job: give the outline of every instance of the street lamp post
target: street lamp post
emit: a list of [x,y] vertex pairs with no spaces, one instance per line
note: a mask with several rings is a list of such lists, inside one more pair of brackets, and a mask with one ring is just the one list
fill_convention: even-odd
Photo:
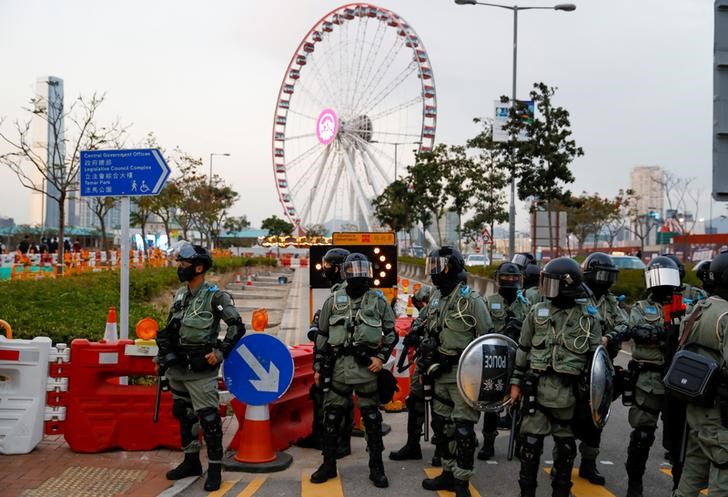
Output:
[[398,158],[398,145],[421,145],[422,143],[421,141],[405,142],[386,142],[373,140],[369,143],[374,143],[385,144],[394,146],[394,180],[398,179],[397,178]]
[[228,157],[231,155],[228,153],[211,153],[210,156],[210,161],[209,165],[210,169],[209,178],[209,183],[211,186],[212,182],[212,167],[213,157],[216,156],[224,156]]
[[[545,10],[574,11],[577,5],[571,4],[560,4],[550,7],[529,6],[525,7],[515,5],[511,6],[484,2],[479,2],[475,0],[454,0],[457,5],[479,5],[496,7],[513,11],[513,49],[511,106],[515,105],[516,99],[517,69],[517,54],[518,12],[521,10]],[[509,255],[511,259],[515,252],[515,220],[516,216],[515,201],[515,183],[514,166],[510,184],[509,234]]]

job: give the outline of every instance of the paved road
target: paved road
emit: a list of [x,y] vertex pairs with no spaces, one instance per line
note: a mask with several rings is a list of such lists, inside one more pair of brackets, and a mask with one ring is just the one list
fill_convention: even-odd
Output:
[[[385,495],[403,497],[429,495],[421,486],[421,481],[432,468],[427,464],[434,450],[429,443],[423,444],[425,457],[423,461],[394,462],[386,459],[386,453],[401,446],[405,439],[406,413],[384,413],[384,420],[394,428],[385,438],[385,468],[390,480],[390,489],[377,489],[368,480],[367,456],[363,439],[354,439],[352,455],[339,462],[340,477],[323,485],[310,485],[307,477],[321,463],[321,456],[317,451],[292,447],[288,452],[294,456],[294,464],[286,471],[265,475],[225,472],[223,489],[210,493],[201,489],[203,483],[200,479],[179,495],[193,497],[281,497],[285,496],[320,497],[370,497]],[[626,476],[624,465],[630,429],[627,420],[627,409],[618,402],[614,404],[611,417],[604,433],[598,467],[607,479],[607,487],[596,487],[576,477],[572,494],[576,497],[601,497],[624,496],[626,492]],[[487,462],[476,461],[476,473],[471,484],[473,497],[514,497],[518,495],[517,475],[519,467],[517,461],[508,462],[505,457],[508,435],[504,430],[496,440],[496,458]],[[304,271],[297,271],[288,300],[290,310],[288,319],[284,313],[280,336],[288,341],[297,336],[299,341],[304,341],[308,308],[307,276]],[[664,497],[670,494],[672,483],[663,457],[664,451],[660,445],[661,434],[658,430],[658,441],[652,451],[645,477],[645,497]],[[552,443],[547,441],[542,460],[544,471],[540,476],[538,496],[551,495],[547,470],[551,459]],[[617,361],[623,365],[629,360],[628,353],[622,352]],[[298,333],[290,328],[296,323],[301,327]],[[441,497],[454,495],[447,492],[440,492]]]

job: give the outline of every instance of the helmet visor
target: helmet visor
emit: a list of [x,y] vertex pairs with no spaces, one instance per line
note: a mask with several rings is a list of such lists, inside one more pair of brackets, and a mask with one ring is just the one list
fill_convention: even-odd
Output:
[[521,267],[525,267],[528,265],[529,261],[528,257],[526,255],[522,254],[515,254],[513,257],[511,262]]
[[521,276],[513,274],[500,274],[497,278],[498,286],[505,288],[521,288]]
[[560,276],[541,272],[540,284],[539,287],[539,293],[544,297],[549,298],[553,298],[559,295],[560,280]]
[[429,256],[426,261],[425,275],[429,275],[438,274],[444,271],[448,264],[448,257],[433,256]]
[[191,244],[184,244],[180,246],[177,255],[176,260],[191,260],[197,258],[197,253],[194,248]]
[[610,285],[616,282],[617,278],[618,272],[613,270],[598,269],[593,272],[593,278],[594,282],[601,284]]
[[357,278],[373,278],[373,271],[371,263],[365,260],[355,260],[353,261],[348,261],[343,263],[342,268],[342,279]]
[[681,286],[679,272],[676,268],[655,267],[653,268],[649,268],[645,270],[645,280],[647,289],[661,286],[670,286],[678,288]]

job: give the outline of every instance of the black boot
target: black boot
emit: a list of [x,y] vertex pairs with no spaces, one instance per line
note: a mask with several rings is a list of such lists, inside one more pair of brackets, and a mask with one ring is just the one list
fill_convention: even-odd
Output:
[[364,424],[367,443],[367,447],[369,454],[369,466],[370,470],[369,479],[373,482],[376,487],[383,488],[388,487],[389,483],[384,471],[382,456],[383,449],[382,416],[377,407],[361,408],[362,419]]
[[323,451],[322,449],[323,458],[323,462],[319,468],[310,476],[310,482],[316,484],[323,483],[337,476],[336,459],[336,448],[341,419],[343,412],[339,409],[331,409],[325,413],[324,424]]
[[653,429],[638,428],[633,430],[630,436],[630,442],[628,449],[627,459],[625,466],[628,477],[628,484],[627,497],[643,497],[643,485],[642,480],[649,454],[650,448],[655,438]]
[[488,460],[494,456],[494,442],[497,435],[497,431],[495,432],[483,433],[483,446],[479,451],[477,455],[478,460],[484,461]]
[[221,485],[221,463],[211,463],[208,467],[207,477],[204,486],[204,490],[209,491],[214,491],[219,489]]
[[199,453],[195,452],[196,453],[185,453],[183,462],[176,467],[166,473],[166,478],[169,480],[177,480],[191,476],[198,476],[202,474],[202,468],[199,457]]
[[409,396],[405,402],[408,409],[407,428],[407,442],[400,450],[390,452],[389,457],[392,460],[418,460],[422,459],[422,454],[420,444],[420,438],[422,434],[422,428],[424,421],[424,402]]
[[540,458],[543,446],[543,437],[525,434],[519,437],[521,446],[520,455],[521,463],[519,477],[520,497],[535,497],[536,493],[538,472],[540,468]]
[[437,491],[440,490],[455,491],[455,479],[452,472],[447,471],[443,469],[443,472],[439,475],[434,478],[430,478],[423,480],[422,487],[427,490]]
[[465,480],[455,479],[454,482],[454,487],[455,497],[471,497],[471,494],[469,490],[469,481]]
[[595,485],[605,485],[605,480],[604,476],[600,474],[596,465],[596,461],[593,459],[584,459],[582,455],[581,463],[579,469],[579,477],[583,478],[587,480],[591,483]]

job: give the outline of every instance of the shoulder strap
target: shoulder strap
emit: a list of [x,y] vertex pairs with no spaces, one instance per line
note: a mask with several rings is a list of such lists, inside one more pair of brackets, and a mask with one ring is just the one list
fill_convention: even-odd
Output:
[[679,341],[678,346],[681,347],[686,343],[688,338],[692,331],[695,322],[702,313],[703,309],[703,306],[698,306],[691,314],[684,328]]

